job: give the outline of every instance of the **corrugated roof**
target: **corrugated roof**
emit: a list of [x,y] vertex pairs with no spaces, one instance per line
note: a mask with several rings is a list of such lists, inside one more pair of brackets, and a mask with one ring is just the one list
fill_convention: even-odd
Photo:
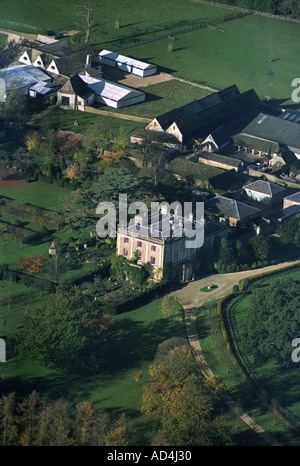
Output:
[[5,80],[7,88],[18,87],[24,87],[32,85],[40,81],[51,81],[51,78],[45,73],[39,69],[32,65],[17,65],[6,68],[0,69],[0,79]]
[[279,117],[279,118],[290,121],[300,124],[300,111],[293,110],[289,109],[286,109]]
[[91,89],[96,93],[94,94],[100,95],[105,98],[108,98],[114,101],[119,101],[126,98],[129,98],[143,95],[144,93],[140,91],[126,87],[122,85],[110,82],[101,78],[97,78],[85,75],[81,76],[81,78],[89,87]]
[[136,68],[144,70],[152,68],[156,68],[156,65],[151,64],[140,61],[117,53],[106,50],[102,50],[99,54],[100,60],[101,62],[101,58],[107,58],[116,62],[135,67]]
[[283,119],[279,117],[275,117],[267,114],[260,113],[243,131],[241,134],[277,143],[286,145],[300,150],[300,133],[298,124],[288,120]]

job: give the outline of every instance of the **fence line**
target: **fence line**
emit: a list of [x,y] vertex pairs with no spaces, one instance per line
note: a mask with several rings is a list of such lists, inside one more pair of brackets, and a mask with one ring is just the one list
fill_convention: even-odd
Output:
[[197,30],[208,27],[212,27],[214,25],[223,23],[231,20],[240,18],[252,13],[240,12],[217,19],[210,22],[209,23],[205,22],[179,30],[166,34],[161,35],[150,38],[145,39],[134,42],[131,44],[116,48],[116,50],[121,50],[137,46],[156,41],[169,38],[173,36],[179,35]]
[[247,14],[254,14],[284,21],[286,21],[300,24],[300,19],[293,18],[288,16],[276,15],[271,13],[255,10],[253,10],[241,7],[230,5],[223,3],[219,3],[207,0],[189,0],[195,3],[199,3],[220,7],[237,11],[245,12]]

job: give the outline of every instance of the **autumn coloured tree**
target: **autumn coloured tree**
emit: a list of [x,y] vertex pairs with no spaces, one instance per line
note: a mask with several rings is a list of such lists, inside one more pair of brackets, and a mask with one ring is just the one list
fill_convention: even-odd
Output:
[[219,424],[217,411],[220,401],[220,397],[225,387],[220,377],[216,375],[206,380],[200,371],[200,367],[193,355],[189,345],[184,345],[173,349],[151,366],[149,371],[150,379],[144,387],[141,412],[145,414],[157,415],[160,420],[160,429],[155,435],[152,445],[191,445],[195,446],[206,445],[222,445],[228,440],[223,429]]
[[78,164],[74,163],[69,165],[68,166],[66,170],[67,177],[71,180],[75,180],[79,178],[80,170],[80,168]]
[[24,258],[20,259],[16,267],[17,270],[21,270],[28,274],[35,274],[40,272],[41,268],[45,265],[46,261],[41,254],[37,254],[33,255],[27,256]]

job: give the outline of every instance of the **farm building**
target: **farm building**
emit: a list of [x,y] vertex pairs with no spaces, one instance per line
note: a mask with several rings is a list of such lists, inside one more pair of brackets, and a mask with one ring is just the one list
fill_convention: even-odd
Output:
[[286,118],[277,117],[266,114],[260,113],[242,132],[241,134],[255,139],[260,142],[277,143],[285,146],[296,155],[297,158],[300,159],[300,128],[299,124]]
[[286,197],[284,199],[283,207],[285,208],[294,205],[299,205],[300,207],[300,191],[297,191],[297,192]]
[[5,103],[7,93],[13,90],[18,90],[23,95],[29,95],[29,91],[33,86],[38,84],[43,85],[50,84],[52,80],[50,76],[38,69],[32,65],[18,65],[5,68],[0,70],[0,101]]
[[81,78],[79,75],[74,75],[66,81],[66,83],[58,90],[57,95],[57,104],[63,108],[74,110],[80,110],[84,111],[85,107],[93,104],[94,100],[94,93]]
[[258,113],[257,108],[260,101],[254,90],[252,89],[241,94],[235,86],[231,86],[223,91],[217,92],[199,100],[194,101],[182,107],[172,110],[153,119],[145,129],[156,131],[163,131],[176,137],[184,146],[188,146],[194,143],[196,138],[200,143],[221,127],[224,126],[222,130],[223,135],[221,145],[226,143],[225,131],[228,125],[232,126],[233,124],[242,122]]
[[87,75],[80,75],[82,81],[94,92],[95,96],[95,101],[117,109],[143,102],[145,101],[145,94],[142,92],[119,84],[113,83],[104,79]]
[[231,142],[231,140],[226,130],[223,125],[217,129],[210,134],[200,143],[197,140],[196,142],[203,151],[212,152],[216,152],[222,149],[226,146]]
[[204,204],[205,211],[208,215],[210,214],[214,219],[218,219],[221,224],[232,226],[236,226],[240,220],[249,220],[260,216],[260,210],[239,201],[221,196],[217,196],[213,198],[208,200]]
[[105,65],[125,71],[141,77],[145,77],[153,75],[157,73],[157,69],[156,65],[151,64],[147,63],[128,57],[121,55],[117,53],[106,50],[102,50],[99,54],[99,57],[101,64]]
[[265,205],[272,206],[277,204],[282,203],[284,196],[285,192],[285,188],[270,182],[261,180],[257,180],[243,187],[245,194],[248,200],[255,201],[261,203]]
[[212,153],[208,152],[204,152],[199,155],[198,161],[201,163],[209,165],[227,170],[231,170],[232,169],[238,172],[242,171],[244,168],[244,164],[241,160],[231,157],[219,154]]

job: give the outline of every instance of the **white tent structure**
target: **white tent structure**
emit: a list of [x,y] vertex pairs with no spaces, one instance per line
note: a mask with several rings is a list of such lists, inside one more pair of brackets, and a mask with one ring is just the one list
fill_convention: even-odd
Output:
[[102,50],[99,54],[100,61],[103,65],[107,65],[133,74],[141,77],[145,77],[153,75],[157,73],[157,69],[156,65],[151,64],[147,63],[128,57],[121,55],[117,53],[106,50]]
[[22,95],[28,95],[31,87],[37,83],[46,82],[50,83],[53,80],[49,76],[39,69],[32,65],[17,65],[6,68],[0,69],[0,101],[5,103],[6,97],[8,92],[12,90],[18,89]]
[[143,102],[145,101],[145,95],[143,92],[135,90],[119,84],[113,83],[104,79],[87,75],[80,75],[80,77],[88,86],[92,91],[93,89],[95,95],[94,98],[95,101],[117,109]]

